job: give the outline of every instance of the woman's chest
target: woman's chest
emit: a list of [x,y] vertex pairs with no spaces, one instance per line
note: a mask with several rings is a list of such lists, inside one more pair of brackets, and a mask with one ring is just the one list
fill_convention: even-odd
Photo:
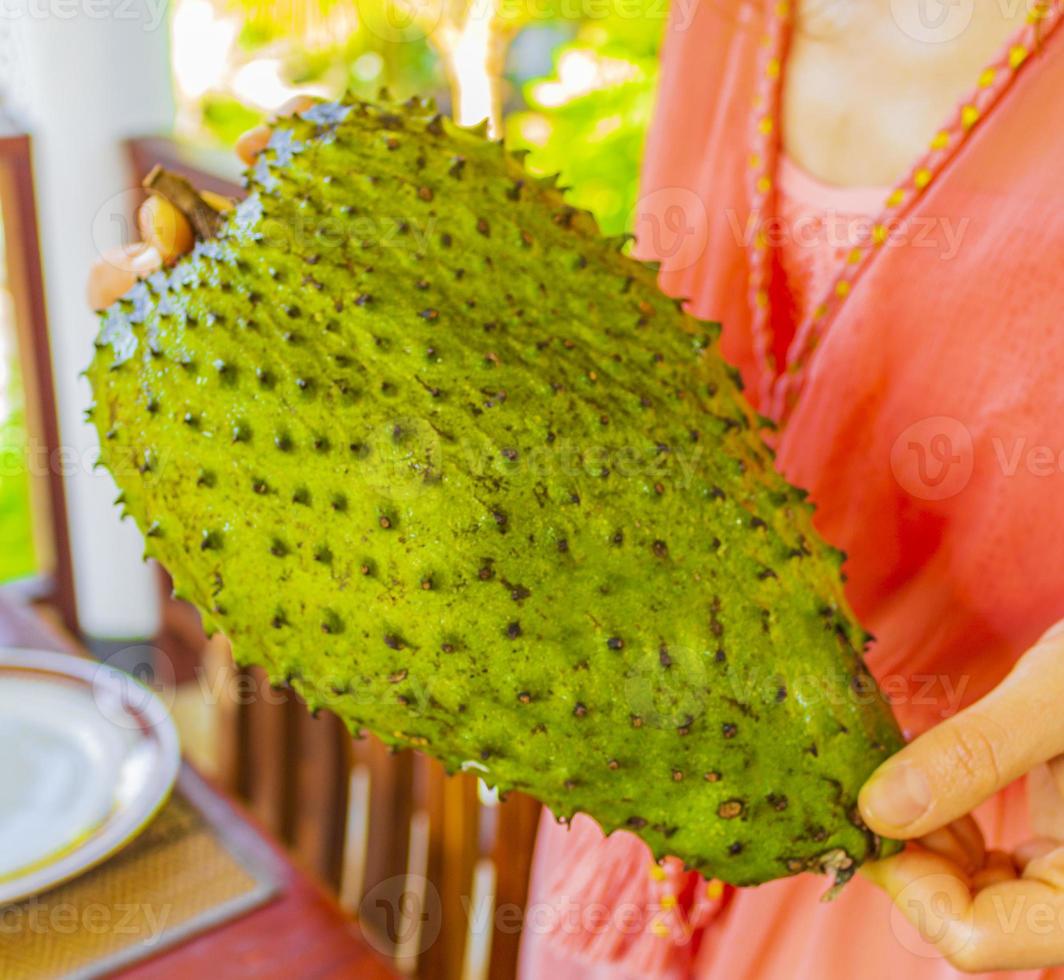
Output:
[[804,169],[827,183],[843,186],[891,184],[909,168],[963,96],[974,86],[987,63],[1026,19],[1026,4],[934,4],[924,0],[798,0],[793,33],[784,62],[781,109],[782,138],[787,153]]

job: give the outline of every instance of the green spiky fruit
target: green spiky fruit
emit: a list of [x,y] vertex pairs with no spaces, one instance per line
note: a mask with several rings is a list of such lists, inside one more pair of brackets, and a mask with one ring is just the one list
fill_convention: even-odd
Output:
[[817,538],[803,494],[779,478],[732,372],[713,349],[716,328],[689,318],[656,288],[654,271],[623,256],[549,181],[535,180],[500,145],[449,124],[421,102],[402,105],[324,104],[280,126],[249,176],[250,197],[192,255],[140,285],[105,314],[91,375],[103,454],[155,556],[245,662],[259,663],[306,698],[394,745],[421,747],[453,770],[473,768],[491,785],[534,794],[563,818],[584,810],[608,829],[631,828],[653,848],[730,883],[755,883],[809,869],[838,871],[844,877],[882,847],[855,815],[856,792],[869,773],[900,744],[899,731],[860,658],[865,638],[842,598],[840,555]]

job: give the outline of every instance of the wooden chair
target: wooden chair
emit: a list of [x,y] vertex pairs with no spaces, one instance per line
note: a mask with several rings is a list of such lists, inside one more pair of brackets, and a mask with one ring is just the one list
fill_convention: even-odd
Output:
[[[234,667],[225,638],[217,637],[208,645],[203,688],[221,694],[216,708],[218,775],[225,786],[244,798],[261,823],[291,849],[303,866],[335,889],[372,944],[405,973],[428,980],[508,980],[515,975],[522,920],[540,804],[517,792],[501,803],[470,774],[447,777],[440,765],[415,752],[392,753],[375,739],[352,740],[339,721],[326,711],[313,718],[294,693],[270,689],[264,671]],[[213,168],[214,161],[162,138],[129,142],[131,170],[138,181],[157,163],[184,174],[198,186],[236,197],[241,191],[228,174]]]
[[244,798],[257,818],[291,849],[302,866],[336,889],[344,906],[356,917],[369,941],[404,973],[429,980],[507,980],[515,976],[522,921],[540,804],[518,792],[501,802],[471,774],[448,777],[439,764],[413,751],[394,753],[372,737],[353,741],[336,717],[324,711],[313,717],[295,694],[270,688],[264,671],[233,667],[224,638],[212,640],[205,688],[223,693],[218,740],[221,757],[219,776],[225,786]]
[[19,367],[26,397],[26,419],[32,459],[48,461],[46,466],[30,465],[31,516],[37,573],[30,581],[18,583],[29,598],[47,601],[59,614],[67,630],[76,631],[77,619],[62,471],[57,462],[60,442],[39,244],[30,137],[13,121],[0,113],[0,223],[2,227],[4,275],[16,337]]

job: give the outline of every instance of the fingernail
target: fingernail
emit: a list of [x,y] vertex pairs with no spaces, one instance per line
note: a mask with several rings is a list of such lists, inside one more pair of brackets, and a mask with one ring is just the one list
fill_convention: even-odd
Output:
[[870,822],[881,827],[903,829],[912,824],[927,812],[932,802],[930,786],[926,776],[920,768],[905,761],[896,763],[888,763],[879,770],[866,785],[861,794],[861,808]]

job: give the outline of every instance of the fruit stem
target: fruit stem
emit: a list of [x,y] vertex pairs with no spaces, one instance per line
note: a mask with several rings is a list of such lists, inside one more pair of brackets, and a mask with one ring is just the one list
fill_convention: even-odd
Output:
[[150,193],[157,194],[168,201],[188,219],[198,239],[209,239],[214,237],[221,227],[224,220],[223,215],[208,204],[187,179],[180,175],[156,165],[144,179],[142,186]]

